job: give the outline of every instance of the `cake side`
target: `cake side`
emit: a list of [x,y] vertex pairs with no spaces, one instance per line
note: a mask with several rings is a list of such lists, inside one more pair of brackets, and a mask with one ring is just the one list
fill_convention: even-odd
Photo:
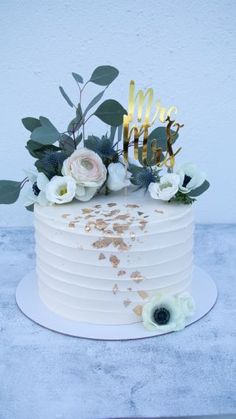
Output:
[[143,193],[128,193],[128,195],[120,194],[113,196],[100,196],[91,203],[70,204],[65,207],[59,206],[43,207],[35,206],[35,218],[37,270],[40,297],[50,309],[61,315],[78,321],[105,324],[125,324],[141,321],[142,306],[160,291],[166,295],[175,295],[188,290],[191,284],[193,236],[193,216],[191,206],[181,205],[170,206],[165,203],[157,203],[149,198],[143,199]]

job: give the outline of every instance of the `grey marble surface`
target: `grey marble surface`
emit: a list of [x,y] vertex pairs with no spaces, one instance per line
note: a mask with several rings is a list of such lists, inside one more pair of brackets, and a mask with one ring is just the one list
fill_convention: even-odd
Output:
[[22,277],[34,267],[33,231],[29,229],[0,229],[0,263],[1,267],[0,288],[0,419],[73,419],[94,418],[179,416],[184,415],[236,413],[236,289],[236,226],[228,225],[201,225],[196,228],[195,262],[212,276],[217,284],[219,292],[217,304],[206,317],[181,332],[144,340],[121,342],[104,342],[90,341],[61,335],[43,328],[35,324],[21,313],[15,304],[15,288]]

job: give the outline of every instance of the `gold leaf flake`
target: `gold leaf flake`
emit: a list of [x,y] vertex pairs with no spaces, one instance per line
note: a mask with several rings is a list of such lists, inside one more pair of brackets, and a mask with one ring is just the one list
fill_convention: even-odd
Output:
[[121,211],[117,209],[116,210],[112,210],[103,214],[105,217],[112,217],[112,216],[117,214]]
[[114,235],[114,231],[110,230],[103,230],[103,232],[109,235]]
[[117,268],[118,264],[119,266],[120,260],[116,255],[111,255],[109,259],[111,263],[114,268]]
[[144,280],[144,278],[140,272],[139,271],[136,271],[132,272],[130,276],[131,276],[132,280],[138,283]]
[[140,211],[137,212],[139,216],[143,215],[144,213]]
[[126,274],[126,271],[124,270],[120,270],[117,274],[117,276],[122,276]]
[[114,223],[113,225],[113,229],[116,233],[121,234],[122,234],[129,229],[129,224],[122,224]]
[[122,214],[118,215],[113,219],[115,220],[125,220],[131,216],[127,213],[126,214]]
[[101,206],[102,205],[98,204],[93,207],[97,208],[101,208]]
[[102,253],[101,252],[98,259],[101,260],[102,260],[106,259],[105,255]]
[[142,311],[143,309],[142,305],[138,305],[133,309],[134,313],[138,316],[141,316],[142,315]]
[[88,214],[92,212],[94,210],[90,208],[83,208],[82,211],[83,214]]
[[139,296],[143,299],[147,299],[148,297],[148,296],[147,292],[141,290],[139,291],[138,292]]
[[63,213],[62,218],[66,218],[70,216],[72,214],[64,214]]
[[72,220],[69,224],[70,229],[71,228],[75,228],[75,222],[72,222]]
[[112,238],[105,237],[105,238],[100,239],[96,241],[93,243],[92,244],[93,247],[98,249],[108,247],[112,242]]
[[84,229],[85,229],[86,232],[90,232],[91,230],[91,226],[88,224],[87,224]]
[[147,222],[147,221],[143,219],[144,220],[140,220],[139,222],[140,226],[139,226],[141,230],[144,230],[146,226]]
[[129,247],[124,241],[122,238],[112,238],[112,242],[115,247],[116,247],[120,250],[122,250],[126,251],[130,248]]
[[158,213],[163,214],[164,212],[165,211],[159,210],[156,209],[155,212]]
[[129,208],[139,208],[140,206],[136,204],[127,204],[126,207]]
[[108,225],[104,220],[100,219],[96,221],[95,226],[96,229],[100,230],[100,231],[105,229]]
[[118,291],[118,286],[116,283],[113,287],[112,291],[115,296]]
[[131,301],[128,299],[127,299],[123,301],[124,306],[127,307],[131,304]]
[[109,207],[113,207],[117,205],[116,203],[108,203],[107,206]]

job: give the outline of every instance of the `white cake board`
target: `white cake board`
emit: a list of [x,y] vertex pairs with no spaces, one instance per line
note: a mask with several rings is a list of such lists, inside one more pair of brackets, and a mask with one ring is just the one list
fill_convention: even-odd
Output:
[[[25,315],[38,324],[48,329],[67,335],[90,339],[101,340],[121,340],[138,339],[156,336],[163,334],[159,332],[150,332],[143,327],[142,323],[135,323],[127,325],[95,325],[87,323],[82,323],[67,319],[62,317],[48,309],[41,300],[38,293],[36,273],[33,271],[24,277],[17,287],[16,294],[16,299],[18,306]],[[193,317],[187,322],[187,326],[197,321],[209,312],[216,302],[217,296],[217,289],[215,284],[208,274],[196,266],[194,270],[192,288],[192,294],[196,304],[196,311]]]

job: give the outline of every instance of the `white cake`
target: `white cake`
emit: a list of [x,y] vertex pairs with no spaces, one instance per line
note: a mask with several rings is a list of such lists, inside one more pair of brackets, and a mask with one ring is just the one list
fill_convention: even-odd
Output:
[[102,324],[127,324],[141,321],[142,306],[160,291],[167,295],[177,295],[190,289],[193,263],[193,217],[191,205],[171,204],[151,199],[148,193],[129,191],[126,196],[123,190],[120,194],[98,196],[92,201],[85,203],[73,202],[66,205],[55,205],[44,207],[35,204],[35,224],[38,286],[41,299],[51,310],[64,317],[83,322]]

